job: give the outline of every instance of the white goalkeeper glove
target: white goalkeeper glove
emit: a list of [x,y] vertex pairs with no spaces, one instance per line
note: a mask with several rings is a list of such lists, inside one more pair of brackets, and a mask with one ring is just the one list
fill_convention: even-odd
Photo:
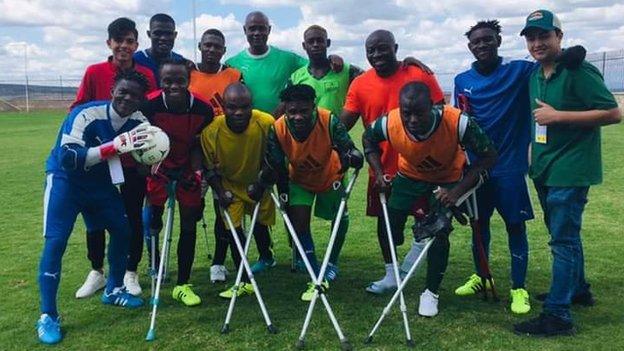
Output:
[[128,131],[117,136],[110,142],[104,144],[99,147],[100,155],[100,159],[107,159],[113,156],[127,153],[132,151],[146,149],[154,146],[153,143],[154,134],[160,129],[151,125],[147,122],[145,122]]

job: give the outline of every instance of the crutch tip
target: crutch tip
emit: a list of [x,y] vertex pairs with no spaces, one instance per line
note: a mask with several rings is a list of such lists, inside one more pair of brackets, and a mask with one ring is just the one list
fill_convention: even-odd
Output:
[[276,334],[278,333],[278,329],[273,325],[271,324],[267,326],[267,329],[270,334]]
[[296,344],[296,346],[295,344],[296,349],[301,350],[305,348],[305,344],[304,340],[300,339],[299,339]]
[[352,346],[349,341],[345,340],[344,340],[342,341],[341,342],[341,349],[344,351],[351,351],[353,349]]
[[365,344],[371,344],[373,340],[373,337],[372,336],[368,336],[364,341]]
[[415,343],[413,339],[407,339],[406,342],[407,347],[409,348],[413,348],[415,347]]
[[225,334],[229,333],[230,330],[229,325],[230,324],[224,324],[221,330],[221,334]]
[[155,331],[154,329],[150,329],[147,334],[145,340],[147,341],[151,341],[155,340]]

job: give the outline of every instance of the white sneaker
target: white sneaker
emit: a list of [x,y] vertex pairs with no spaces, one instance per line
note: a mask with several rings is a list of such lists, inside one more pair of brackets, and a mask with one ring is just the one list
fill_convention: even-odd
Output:
[[421,294],[420,299],[419,307],[418,311],[419,315],[426,317],[435,317],[438,313],[438,301],[439,295],[436,295],[427,289]]
[[225,282],[227,274],[229,274],[225,266],[223,265],[212,265],[210,269],[210,279],[212,283],[219,282]]
[[103,273],[95,270],[91,270],[82,286],[76,291],[75,298],[85,298],[91,296],[101,289],[105,287],[106,283],[106,279]]
[[123,282],[127,290],[131,295],[138,296],[143,292],[139,283],[139,278],[137,272],[127,271],[126,271]]

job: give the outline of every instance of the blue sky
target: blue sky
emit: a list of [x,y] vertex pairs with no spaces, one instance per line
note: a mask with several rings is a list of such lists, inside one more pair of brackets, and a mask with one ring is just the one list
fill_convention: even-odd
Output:
[[[528,56],[523,39],[517,35],[527,14],[536,9],[545,8],[553,10],[562,19],[564,30],[564,45],[582,44],[591,52],[624,48],[624,5],[623,1],[595,0],[551,0],[547,1],[527,0],[501,0],[494,2],[487,0],[441,0],[416,3],[410,0],[377,1],[365,0],[307,0],[196,0],[197,29],[198,35],[207,28],[216,27],[225,32],[228,49],[227,57],[247,47],[241,28],[246,14],[253,10],[262,10],[269,16],[273,27],[269,40],[271,44],[303,54],[300,43],[303,30],[311,24],[319,24],[327,28],[333,43],[331,51],[364,68],[368,68],[364,55],[363,42],[372,30],[383,28],[393,31],[399,44],[399,58],[409,55],[419,58],[435,70],[443,87],[450,90],[453,76],[469,67],[472,57],[466,47],[466,40],[463,34],[470,26],[483,19],[499,19],[503,27],[503,44],[499,52],[505,56],[519,58]],[[4,68],[0,73],[0,82],[24,82],[24,47],[28,44],[29,60],[29,77],[33,83],[56,82],[62,74],[65,82],[77,83],[87,65],[104,60],[110,54],[105,44],[107,24],[117,17],[126,16],[136,21],[139,28],[139,40],[143,49],[148,42],[145,33],[149,17],[158,12],[170,13],[177,21],[179,34],[175,50],[192,59],[196,47],[191,29],[192,5],[191,0],[109,0],[105,1],[81,0],[0,0],[0,64]]]

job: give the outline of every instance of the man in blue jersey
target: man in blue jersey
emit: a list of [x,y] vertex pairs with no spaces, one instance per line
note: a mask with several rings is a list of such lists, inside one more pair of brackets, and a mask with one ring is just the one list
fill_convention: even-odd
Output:
[[134,53],[133,58],[135,62],[151,69],[158,85],[160,87],[159,67],[164,61],[186,62],[190,65],[194,64],[181,55],[172,51],[173,49],[177,33],[174,19],[170,15],[159,13],[154,15],[150,18],[149,27],[147,33],[152,45],[148,48]]
[[[478,189],[477,196],[479,215],[479,226],[486,255],[489,255],[490,231],[490,219],[496,209],[502,217],[506,227],[511,258],[511,311],[518,314],[527,313],[530,309],[529,296],[525,286],[528,258],[528,246],[525,221],[534,218],[525,178],[528,168],[528,147],[530,140],[531,114],[528,91],[528,80],[536,64],[526,60],[509,60],[498,55],[498,49],[501,44],[501,27],[497,20],[479,22],[470,28],[465,34],[469,41],[468,46],[476,60],[470,69],[456,76],[453,98],[456,106],[472,116],[494,143],[498,150],[499,156],[497,163],[490,171],[490,179]],[[477,263],[478,256],[476,244],[473,240],[473,255],[477,274],[473,274],[465,284],[456,289],[455,293],[462,296],[474,294],[484,288],[480,275],[482,274]],[[560,59],[567,67],[578,67],[584,59],[585,51],[581,46],[567,49]],[[476,156],[469,154],[470,159],[474,161]]]
[[112,101],[97,101],[75,107],[62,124],[54,147],[46,163],[46,183],[44,199],[43,235],[45,240],[38,273],[41,302],[41,315],[36,328],[41,343],[50,344],[58,343],[62,338],[56,300],[61,274],[62,257],[78,214],[82,213],[84,218],[110,232],[110,238],[108,250],[109,276],[101,301],[105,304],[134,308],[143,305],[143,300],[128,293],[122,283],[126,267],[130,230],[121,195],[116,185],[123,183],[123,172],[118,155],[152,146],[155,130],[138,110],[148,88],[148,83],[144,76],[134,71],[125,71],[117,74],[112,92]]

